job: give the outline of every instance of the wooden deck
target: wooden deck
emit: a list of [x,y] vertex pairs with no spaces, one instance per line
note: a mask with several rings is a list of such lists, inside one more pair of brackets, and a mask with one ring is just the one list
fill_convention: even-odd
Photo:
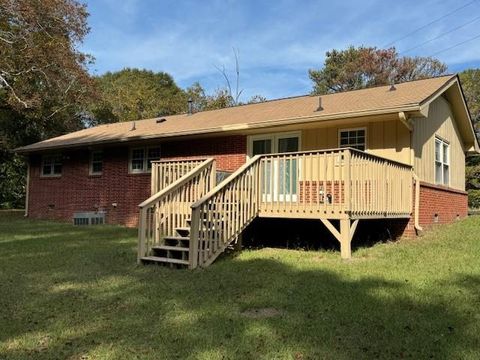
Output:
[[[341,244],[341,256],[348,259],[351,255],[350,243],[359,220],[377,218],[410,218],[412,210],[413,180],[410,166],[352,149],[332,149],[328,150],[255,156],[220,184],[215,185],[215,163],[213,159],[184,164],[180,161],[153,163],[152,181],[164,182],[160,185],[152,185],[153,196],[140,205],[139,250],[139,261],[155,261],[172,264],[188,264],[189,268],[209,266],[226,247],[237,240],[245,228],[257,217],[320,219]],[[173,181],[168,186],[159,174],[170,174]],[[175,235],[184,239],[173,245],[165,244]],[[338,220],[339,226],[335,227],[331,220]],[[184,250],[188,244],[188,252]],[[162,256],[154,256],[160,252]]]

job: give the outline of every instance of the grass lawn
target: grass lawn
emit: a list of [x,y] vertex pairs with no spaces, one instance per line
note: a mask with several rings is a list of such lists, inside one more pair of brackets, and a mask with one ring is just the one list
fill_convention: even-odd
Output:
[[227,257],[200,271],[172,270],[155,266],[138,266],[135,262],[136,234],[134,230],[111,226],[79,227],[51,222],[24,220],[21,215],[2,212],[0,216],[0,359],[316,359],[407,358],[480,359],[480,217],[470,218],[450,226],[442,227],[418,240],[408,240],[356,250],[353,261],[341,262],[339,253],[326,251],[314,252],[273,249],[246,251],[235,257]]

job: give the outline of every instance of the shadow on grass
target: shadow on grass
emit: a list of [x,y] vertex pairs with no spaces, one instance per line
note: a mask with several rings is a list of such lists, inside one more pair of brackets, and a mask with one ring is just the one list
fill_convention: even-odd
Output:
[[[37,359],[78,358],[86,354],[93,358],[207,358],[291,358],[306,359],[329,358],[457,358],[459,351],[474,351],[475,342],[467,328],[471,319],[438,294],[427,291],[416,293],[407,282],[392,281],[376,277],[349,276],[343,272],[298,267],[273,258],[225,258],[204,271],[178,271],[152,266],[135,266],[134,239],[132,231],[118,228],[81,229],[63,225],[45,224],[51,232],[57,234],[60,229],[70,230],[68,237],[54,236],[0,244],[0,287],[2,296],[0,300],[0,358],[19,359],[30,357]],[[246,309],[274,308],[280,311],[280,316],[254,319],[241,315]],[[474,276],[457,280],[467,288],[480,285],[480,278]],[[19,230],[20,236],[28,236],[28,231],[46,229],[37,223]],[[13,257],[19,250],[28,261]],[[9,237],[2,233],[0,240]]]

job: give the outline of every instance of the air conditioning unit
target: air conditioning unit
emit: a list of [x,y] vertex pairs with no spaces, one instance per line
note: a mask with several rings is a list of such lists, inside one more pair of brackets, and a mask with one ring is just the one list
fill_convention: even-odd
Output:
[[85,225],[98,225],[105,224],[105,213],[104,211],[100,211],[98,212],[80,212],[74,213],[73,220],[73,224],[78,226]]

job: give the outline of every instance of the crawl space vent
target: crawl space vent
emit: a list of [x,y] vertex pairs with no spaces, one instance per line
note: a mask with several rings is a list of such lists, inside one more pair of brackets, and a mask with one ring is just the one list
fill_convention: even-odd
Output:
[[105,222],[105,212],[77,212],[79,213],[74,213],[73,221],[74,225],[97,225],[104,224]]

